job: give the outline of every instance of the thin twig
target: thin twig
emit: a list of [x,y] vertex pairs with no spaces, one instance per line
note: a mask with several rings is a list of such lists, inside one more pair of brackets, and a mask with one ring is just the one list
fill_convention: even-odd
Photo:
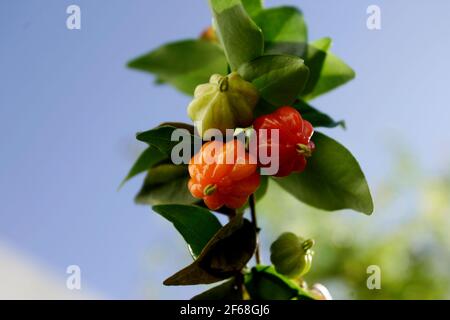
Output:
[[238,212],[234,209],[230,209],[227,214],[227,215],[229,219],[230,222],[235,216],[236,218],[237,213]]
[[259,241],[259,237],[258,235],[260,230],[258,226],[257,221],[255,205],[255,195],[251,194],[249,198],[249,207],[250,205],[251,218],[252,222],[257,234],[257,242],[255,252],[255,256],[256,262],[257,264],[261,264],[260,252]]

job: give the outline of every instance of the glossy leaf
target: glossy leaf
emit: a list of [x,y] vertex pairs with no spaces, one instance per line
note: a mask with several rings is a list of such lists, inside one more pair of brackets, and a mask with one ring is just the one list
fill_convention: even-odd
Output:
[[142,187],[135,199],[136,203],[143,204],[157,205],[160,204],[192,204],[198,201],[190,193],[187,186],[189,178],[187,166],[183,165],[165,164],[161,164],[149,170]]
[[242,4],[240,0],[209,0],[213,14],[217,34],[224,49],[227,60],[232,70],[237,70],[241,64],[248,62],[262,55],[264,47],[262,31],[252,20]]
[[164,285],[185,285],[206,284],[215,282],[229,278],[241,270],[251,258],[254,252],[256,245],[256,231],[252,224],[239,214],[234,218],[214,235],[205,247],[198,258],[190,265],[183,269],[164,281]]
[[167,158],[166,154],[161,151],[157,148],[153,146],[149,146],[148,148],[143,151],[121,184],[121,186],[126,182],[137,175],[148,170],[153,166]]
[[331,44],[331,38],[322,38],[308,45],[306,56],[304,57],[306,65],[310,68],[311,74],[310,78],[302,96],[306,100],[310,100],[320,95],[328,92],[346,83],[355,77],[355,73],[346,63],[329,51]]
[[253,83],[260,91],[262,97],[270,103],[276,106],[288,105],[293,103],[296,98],[303,90],[308,79],[309,73],[308,69],[300,58],[294,56],[280,55],[266,55],[258,58],[241,66],[238,71],[244,79]]
[[195,258],[199,255],[204,247],[213,236],[222,226],[217,218],[208,210],[197,206],[179,205],[158,205],[151,208],[158,213],[171,222],[182,236],[188,245],[193,256]]
[[192,135],[194,135],[194,127],[193,125],[181,122],[164,122],[159,125],[159,127],[164,126],[169,126],[174,127],[178,129],[185,129]]
[[242,293],[239,289],[236,284],[236,280],[233,278],[223,283],[204,292],[193,297],[192,300],[216,300],[214,301],[221,300],[242,300]]
[[[333,120],[330,116],[312,107],[308,104],[306,102],[297,100],[292,106],[298,110],[301,114],[302,118],[309,121],[314,127],[322,127],[333,128],[337,126],[342,126],[340,127],[345,128],[345,120],[337,121]],[[255,113],[256,117],[267,114],[272,113],[277,110],[277,107],[267,102],[268,101],[261,100],[255,109]]]
[[308,121],[315,127],[322,127],[333,128],[339,126],[345,129],[346,128],[344,120],[336,121],[326,114],[312,107],[304,101],[298,101],[293,105],[301,114],[302,118]]
[[192,156],[194,153],[194,147],[196,143],[198,147],[201,146],[201,141],[200,137],[192,135],[192,130],[187,129],[192,126],[185,127],[185,123],[182,127],[179,123],[177,128],[173,122],[169,124],[164,124],[153,129],[143,132],[137,134],[136,138],[140,141],[144,142],[157,148],[170,157],[173,147],[177,145],[180,141],[172,141],[172,133],[177,129],[185,129],[189,135],[191,142],[192,147],[191,154]]
[[139,57],[129,62],[128,65],[131,68],[152,73],[156,76],[158,83],[169,83],[179,90],[189,95],[193,95],[195,87],[200,84],[208,82],[210,76],[215,73],[224,74],[227,72],[227,62],[222,49],[216,44],[211,42],[200,40],[184,40],[164,45],[149,53]]
[[301,96],[303,100],[310,100],[318,96],[328,92],[346,83],[355,77],[355,73],[345,62],[329,51],[331,44],[331,38],[323,38],[309,44],[305,42],[290,42],[286,41],[280,42],[270,42],[266,44],[266,54],[282,54],[299,56],[303,59],[305,64],[310,70],[310,74],[308,82]]
[[314,299],[312,295],[302,289],[293,281],[276,272],[272,266],[264,266],[260,265],[252,268],[251,273],[247,274],[245,278],[245,286],[252,300],[280,300],[301,299],[305,299],[310,300]]
[[303,59],[305,58],[305,54],[307,51],[308,44],[305,42],[266,42],[265,49],[265,54],[270,55],[277,55],[275,54],[284,55],[290,55],[297,56]]
[[307,27],[302,13],[298,8],[285,6],[284,7],[280,7],[265,9],[259,12],[254,19],[255,23],[262,29],[267,49],[270,49],[271,44],[283,42],[294,42],[307,43]]
[[242,0],[242,3],[247,12],[250,16],[253,16],[263,9],[263,0]]
[[319,132],[315,132],[312,139],[316,145],[316,149],[312,157],[308,159],[308,163],[305,171],[298,174],[292,174],[288,177],[275,179],[284,189],[300,200],[312,206],[325,210],[332,211],[342,209],[351,209],[368,214],[373,213],[373,204],[369,188],[364,175],[358,163],[351,153],[343,146],[334,140]]

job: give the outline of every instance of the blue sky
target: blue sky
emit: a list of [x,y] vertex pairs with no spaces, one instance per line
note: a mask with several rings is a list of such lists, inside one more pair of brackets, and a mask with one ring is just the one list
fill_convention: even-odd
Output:
[[[181,240],[172,230],[169,224],[147,208],[134,205],[133,198],[142,180],[136,178],[118,192],[117,187],[141,148],[134,140],[135,132],[148,129],[164,121],[187,121],[185,108],[190,99],[169,87],[154,87],[150,76],[128,70],[124,66],[128,60],[168,41],[196,37],[211,20],[206,0],[169,0],[165,1],[125,0],[105,1],[19,0],[0,2],[0,200],[0,239],[48,265],[58,275],[64,278],[67,265],[78,264],[82,268],[84,284],[112,298],[164,297],[184,298],[192,292],[191,288],[163,288],[160,284],[164,277],[190,261]],[[307,19],[311,40],[330,35],[334,40],[333,51],[351,65],[357,73],[356,80],[336,91],[315,101],[313,105],[337,118],[346,120],[348,129],[327,131],[351,150],[362,164],[370,184],[375,185],[387,174],[392,156],[388,146],[399,141],[410,147],[421,164],[430,172],[439,171],[449,162],[450,129],[449,91],[450,57],[449,29],[450,2],[445,0],[424,1],[303,0],[266,0],[267,6],[289,4],[301,7]],[[65,27],[66,9],[69,4],[79,4],[82,14],[82,30],[70,31]],[[369,31],[366,27],[366,7],[371,4],[380,5],[382,15],[382,31]]]

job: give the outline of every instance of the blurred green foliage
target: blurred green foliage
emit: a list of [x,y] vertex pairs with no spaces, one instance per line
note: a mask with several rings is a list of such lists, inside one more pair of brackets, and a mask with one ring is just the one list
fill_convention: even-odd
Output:
[[[386,180],[381,183],[376,193],[375,202],[377,206],[375,213],[369,218],[350,212],[323,213],[302,204],[271,181],[269,186],[270,190],[258,204],[258,212],[263,229],[263,246],[266,250],[279,234],[287,230],[316,240],[315,254],[311,271],[305,279],[310,285],[319,282],[327,286],[334,298],[341,299],[450,299],[450,172],[439,173],[433,176],[427,175],[414,163],[414,158],[410,153],[399,154],[397,163]],[[368,276],[367,267],[371,265],[378,265],[381,270],[381,289],[368,290],[366,283]]]

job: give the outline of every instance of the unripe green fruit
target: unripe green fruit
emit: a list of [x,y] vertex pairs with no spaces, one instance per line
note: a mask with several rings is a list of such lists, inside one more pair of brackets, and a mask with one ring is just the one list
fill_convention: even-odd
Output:
[[292,233],[284,233],[274,242],[273,242],[270,249],[271,253],[270,259],[278,273],[285,275],[291,278],[297,278],[306,274],[311,268],[313,252],[311,248],[314,244],[314,240],[311,239],[305,240]]
[[200,85],[196,87],[193,100],[188,107],[188,116],[196,123],[199,134],[203,137],[206,130],[211,129],[217,129],[224,133],[226,129],[234,129],[237,127],[246,127],[252,124],[253,120],[253,111],[259,99],[259,95],[258,91],[254,85],[242,79],[237,72],[233,72],[227,76],[223,76],[216,74],[211,76],[209,83]]

